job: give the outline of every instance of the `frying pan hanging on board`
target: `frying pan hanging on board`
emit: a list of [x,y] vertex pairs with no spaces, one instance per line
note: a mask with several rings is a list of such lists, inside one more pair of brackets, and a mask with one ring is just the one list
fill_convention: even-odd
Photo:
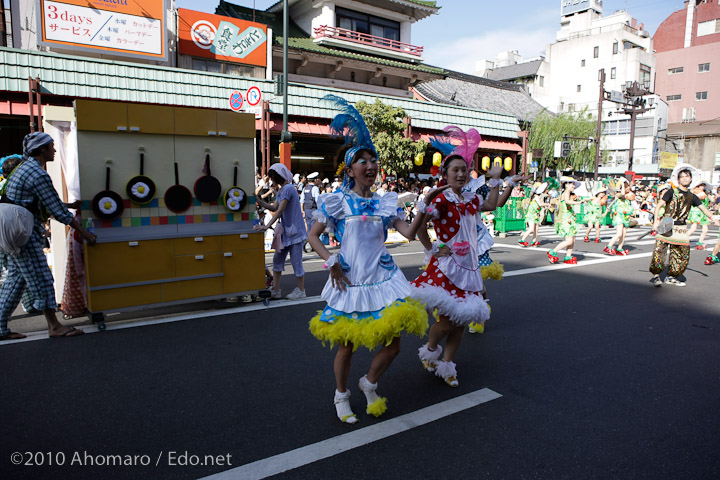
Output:
[[175,177],[175,185],[171,186],[165,193],[164,200],[167,208],[174,213],[181,213],[186,211],[192,206],[192,193],[184,186],[179,184],[178,167],[177,163],[174,163]]
[[247,202],[247,196],[244,190],[237,186],[237,179],[238,165],[235,161],[233,182],[233,186],[226,190],[223,198],[225,207],[232,212],[239,212],[244,208]]
[[222,188],[219,180],[211,175],[210,164],[210,154],[206,152],[206,157],[203,171],[205,175],[201,177],[195,182],[194,189],[195,197],[203,203],[208,203],[217,201],[221,194]]
[[124,210],[124,204],[122,199],[118,193],[110,190],[110,167],[109,163],[106,163],[106,186],[105,190],[100,192],[94,196],[91,204],[91,208],[96,218],[103,220],[110,221],[114,220],[121,216]]
[[144,172],[144,149],[140,148],[140,174],[130,179],[126,186],[126,194],[130,200],[138,204],[148,204],[154,199],[156,192],[156,186],[153,180],[143,174]]

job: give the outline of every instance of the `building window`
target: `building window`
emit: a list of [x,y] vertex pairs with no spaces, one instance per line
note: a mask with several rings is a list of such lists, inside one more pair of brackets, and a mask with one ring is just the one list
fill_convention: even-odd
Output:
[[397,41],[400,39],[400,23],[369,15],[339,7],[336,7],[336,25],[341,28],[361,33],[369,34],[374,36]]
[[698,65],[698,72],[700,73],[709,72],[710,70],[710,63],[704,63]]
[[595,46],[594,49],[593,58],[598,58],[599,56],[599,46]]
[[651,69],[648,65],[640,64],[640,84],[646,88],[649,88],[651,84]]
[[616,67],[612,67],[611,70],[611,79],[616,79]]
[[706,91],[702,92],[697,92],[696,95],[696,101],[703,101],[707,100],[708,96],[708,92]]
[[613,44],[613,54],[618,54],[619,52],[619,42],[617,41],[616,40]]
[[581,92],[582,90],[582,89],[581,85],[577,85],[577,92]]
[[544,76],[539,76],[538,79],[538,83],[540,87],[543,87],[544,85]]
[[569,103],[568,106],[568,112],[574,112],[575,110],[575,104],[571,103]]
[[585,65],[585,59],[582,59],[581,62],[581,67],[584,67]]
[[676,67],[668,69],[668,74],[671,75],[682,73],[683,73],[684,69],[684,67]]
[[618,134],[629,134],[630,132],[631,122],[628,118],[627,120],[622,120],[618,121]]
[[720,19],[715,19],[707,21],[698,23],[697,32],[697,37],[719,33],[720,33]]
[[665,98],[669,102],[675,101],[679,101],[682,99],[682,95],[680,94],[677,94],[673,95],[669,95]]

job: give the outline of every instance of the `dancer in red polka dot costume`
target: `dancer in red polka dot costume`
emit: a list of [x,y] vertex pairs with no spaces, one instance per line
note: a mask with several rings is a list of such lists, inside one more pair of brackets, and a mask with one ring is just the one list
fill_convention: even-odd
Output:
[[[501,167],[495,167],[489,171],[491,191],[486,201],[472,192],[462,191],[469,178],[469,167],[481,137],[474,128],[464,133],[460,128],[450,126],[445,129],[451,138],[459,141],[460,145],[434,140],[432,145],[446,155],[441,168],[443,180],[447,185],[440,188],[441,192],[429,205],[419,204],[417,209],[425,214],[425,218],[432,217],[438,240],[432,247],[432,257],[426,270],[411,283],[412,289],[411,297],[422,302],[429,312],[437,312],[437,322],[430,327],[428,343],[419,349],[419,356],[425,369],[444,379],[447,384],[454,387],[458,386],[456,365],[453,360],[462,340],[465,327],[472,322],[481,323],[489,318],[489,309],[483,295],[484,289],[482,275],[478,262],[477,225],[482,222],[481,212],[495,209],[498,199]],[[445,349],[439,344],[446,337]]]

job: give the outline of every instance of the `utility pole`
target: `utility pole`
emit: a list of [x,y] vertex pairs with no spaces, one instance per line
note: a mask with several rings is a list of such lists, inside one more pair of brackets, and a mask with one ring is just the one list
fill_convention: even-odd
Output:
[[604,69],[600,69],[600,85],[599,89],[598,112],[596,136],[595,153],[594,180],[598,181],[598,174],[600,158],[600,140],[602,133],[602,106],[605,99],[606,93],[604,89],[605,75]]
[[628,167],[628,172],[633,170],[634,138],[635,126],[637,115],[650,111],[653,107],[646,107],[646,101],[643,97],[651,93],[648,89],[636,82],[629,82],[625,84],[624,92],[625,96],[629,101],[628,106],[621,108],[625,114],[630,115],[630,139]]
[[288,55],[289,19],[288,0],[283,0],[283,75],[282,79],[283,97],[283,129],[280,138],[280,161],[289,169],[291,169],[291,143],[292,137],[288,129]]

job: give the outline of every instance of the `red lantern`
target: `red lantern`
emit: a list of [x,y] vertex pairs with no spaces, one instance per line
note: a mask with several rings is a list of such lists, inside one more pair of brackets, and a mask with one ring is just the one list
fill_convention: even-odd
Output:
[[438,175],[439,171],[439,167],[437,166],[432,166],[430,170],[431,175],[435,176]]

